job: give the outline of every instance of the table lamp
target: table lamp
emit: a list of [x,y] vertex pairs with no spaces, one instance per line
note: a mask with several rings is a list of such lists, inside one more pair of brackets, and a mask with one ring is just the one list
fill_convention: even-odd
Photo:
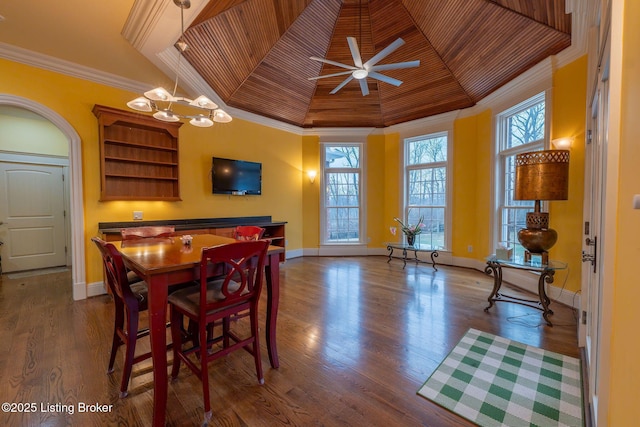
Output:
[[543,264],[548,265],[548,250],[557,242],[557,232],[549,227],[549,212],[541,212],[540,200],[568,200],[569,150],[546,150],[517,154],[515,162],[515,200],[535,200],[534,212],[528,212],[526,216],[526,228],[518,231],[518,240],[525,249],[524,260],[530,263],[532,254],[541,255]]

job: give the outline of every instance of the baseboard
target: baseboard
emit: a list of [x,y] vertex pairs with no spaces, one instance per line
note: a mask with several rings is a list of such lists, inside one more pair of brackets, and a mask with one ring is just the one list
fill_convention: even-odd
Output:
[[103,282],[101,280],[100,282],[96,282],[92,283],[87,286],[87,297],[91,297],[101,295],[103,295],[107,293]]

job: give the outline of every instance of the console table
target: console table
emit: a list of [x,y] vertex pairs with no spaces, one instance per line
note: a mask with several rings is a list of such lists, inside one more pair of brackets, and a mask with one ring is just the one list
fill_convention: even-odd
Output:
[[[546,294],[545,283],[553,283],[555,271],[562,270],[567,268],[567,264],[563,262],[549,260],[547,264],[542,264],[530,261],[525,261],[520,259],[512,260],[500,260],[493,255],[487,258],[487,265],[484,272],[488,275],[493,275],[494,281],[493,289],[488,299],[489,305],[483,310],[486,312],[493,306],[495,302],[511,302],[531,307],[542,311],[544,319],[548,326],[553,326],[548,317],[554,313],[549,307],[551,301]],[[509,268],[535,272],[540,274],[538,281],[538,300],[530,300],[506,295],[500,292],[502,284],[502,268]]]
[[388,263],[391,261],[394,249],[402,250],[403,270],[406,266],[407,260],[408,259],[407,254],[409,251],[413,251],[414,255],[413,259],[416,263],[416,266],[420,262],[425,262],[418,259],[417,253],[420,252],[430,253],[431,262],[433,267],[436,272],[437,270],[436,264],[435,262],[435,258],[438,257],[438,250],[430,246],[417,244],[415,245],[410,245],[403,243],[399,243],[389,242],[385,244],[389,252],[388,259]]

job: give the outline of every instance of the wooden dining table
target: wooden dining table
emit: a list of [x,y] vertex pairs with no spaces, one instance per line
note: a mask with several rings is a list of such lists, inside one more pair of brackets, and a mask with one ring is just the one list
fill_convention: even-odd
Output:
[[[185,245],[179,236],[169,238],[119,242],[112,242],[121,252],[125,265],[146,281],[148,285],[150,342],[152,355],[154,386],[153,411],[153,426],[165,426],[168,388],[166,331],[168,286],[198,280],[200,275],[199,268],[202,248],[236,242],[233,238],[208,234],[194,235],[190,245]],[[266,338],[269,360],[273,368],[278,368],[279,364],[276,343],[276,323],[279,299],[279,269],[280,255],[284,252],[284,248],[276,246],[269,246],[265,268],[266,287],[267,293]]]

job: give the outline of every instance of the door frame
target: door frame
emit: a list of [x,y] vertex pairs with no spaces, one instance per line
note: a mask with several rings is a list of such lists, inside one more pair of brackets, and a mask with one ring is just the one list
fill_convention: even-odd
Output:
[[47,107],[34,101],[18,96],[6,94],[0,94],[0,105],[7,105],[27,109],[45,118],[55,125],[67,138],[69,142],[69,165],[70,213],[72,265],[72,292],[74,300],[87,299],[85,256],[84,227],[82,172],[81,147],[81,140],[77,132],[61,115]]

